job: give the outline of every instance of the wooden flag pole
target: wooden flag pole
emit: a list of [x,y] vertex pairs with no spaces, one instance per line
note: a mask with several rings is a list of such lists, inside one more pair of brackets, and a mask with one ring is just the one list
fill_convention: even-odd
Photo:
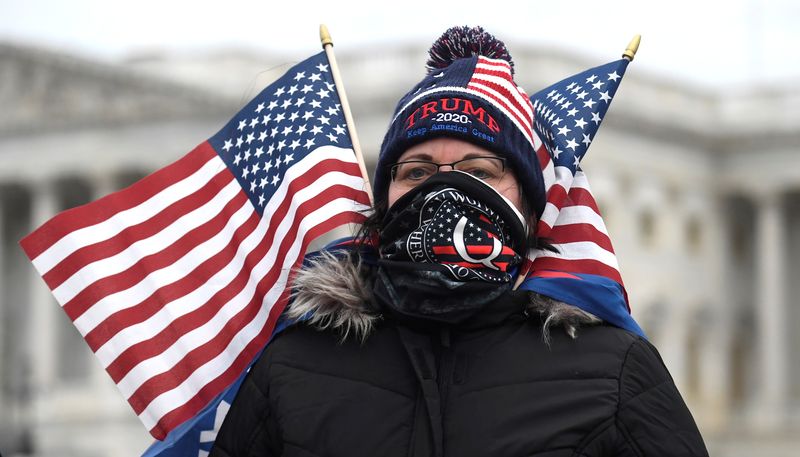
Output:
[[621,56],[629,61],[633,60],[636,53],[640,44],[641,39],[641,35],[636,34],[630,42],[625,50]]
[[335,58],[333,50],[333,42],[326,26],[322,23],[320,26],[320,38],[322,46],[327,56],[336,88],[342,107],[351,141],[364,182],[365,190],[369,197],[371,204],[374,204],[371,185],[354,123],[344,88]]

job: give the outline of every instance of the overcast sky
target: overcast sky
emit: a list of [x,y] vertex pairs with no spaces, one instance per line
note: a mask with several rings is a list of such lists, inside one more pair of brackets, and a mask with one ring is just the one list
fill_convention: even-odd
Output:
[[105,0],[0,0],[0,39],[32,43],[113,61],[141,51],[194,51],[234,46],[298,54],[298,60],[318,49],[317,29],[320,22],[328,24],[339,52],[361,49],[362,44],[385,45],[410,42],[429,43],[450,25],[479,24],[506,41],[510,48],[532,44],[544,44],[596,57],[599,64],[617,57],[634,34],[642,34],[642,43],[636,64],[667,77],[718,87],[727,85],[791,83],[800,77],[800,0],[675,0],[668,2],[625,0],[546,1],[496,0],[448,2],[438,1],[338,1],[296,0],[283,2],[244,0],[225,0],[217,3],[180,0],[109,1]]

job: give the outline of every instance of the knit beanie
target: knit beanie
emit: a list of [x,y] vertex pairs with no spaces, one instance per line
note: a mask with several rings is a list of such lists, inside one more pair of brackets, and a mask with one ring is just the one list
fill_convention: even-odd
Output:
[[398,102],[394,115],[381,147],[374,179],[374,195],[377,202],[386,200],[390,179],[390,168],[409,147],[434,138],[447,137],[464,140],[489,150],[508,160],[535,215],[539,218],[545,206],[545,194],[542,172],[535,152],[533,126],[533,110],[528,95],[513,80],[513,62],[504,44],[480,27],[454,27],[447,30],[431,47],[427,64],[428,74]]

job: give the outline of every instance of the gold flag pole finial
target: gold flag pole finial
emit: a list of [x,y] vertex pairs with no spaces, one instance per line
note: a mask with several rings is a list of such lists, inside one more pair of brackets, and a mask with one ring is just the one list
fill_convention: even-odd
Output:
[[637,34],[630,42],[627,47],[625,51],[623,52],[622,57],[632,62],[640,44],[641,39],[641,35]]
[[326,25],[324,24],[320,24],[320,36],[321,44],[323,48],[324,49],[326,45],[331,45],[332,47],[333,43],[331,37]]
[[329,32],[327,28],[324,24],[320,24],[320,38],[323,49],[326,54],[336,89],[338,95],[342,106],[343,115],[344,115],[352,145],[364,183],[364,189],[367,193],[370,199],[370,203],[374,203],[371,186],[364,158],[361,149],[353,118],[346,95],[343,84],[333,50],[333,43]]

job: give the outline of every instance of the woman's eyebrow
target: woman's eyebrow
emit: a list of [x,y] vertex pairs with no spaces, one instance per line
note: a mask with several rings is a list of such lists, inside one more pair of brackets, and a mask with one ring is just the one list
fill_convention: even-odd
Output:
[[[397,161],[399,162],[413,160],[417,160],[434,161],[432,155],[427,153],[422,152],[418,152]],[[497,155],[489,152],[476,151],[467,153],[459,160],[461,160],[479,157],[498,157]]]
[[463,159],[466,159],[480,157],[500,157],[492,153],[486,152],[471,152],[464,155]]
[[419,160],[432,161],[433,157],[429,154],[420,152],[421,153],[415,153],[409,156],[405,157],[400,160],[398,160],[399,162],[413,160]]

